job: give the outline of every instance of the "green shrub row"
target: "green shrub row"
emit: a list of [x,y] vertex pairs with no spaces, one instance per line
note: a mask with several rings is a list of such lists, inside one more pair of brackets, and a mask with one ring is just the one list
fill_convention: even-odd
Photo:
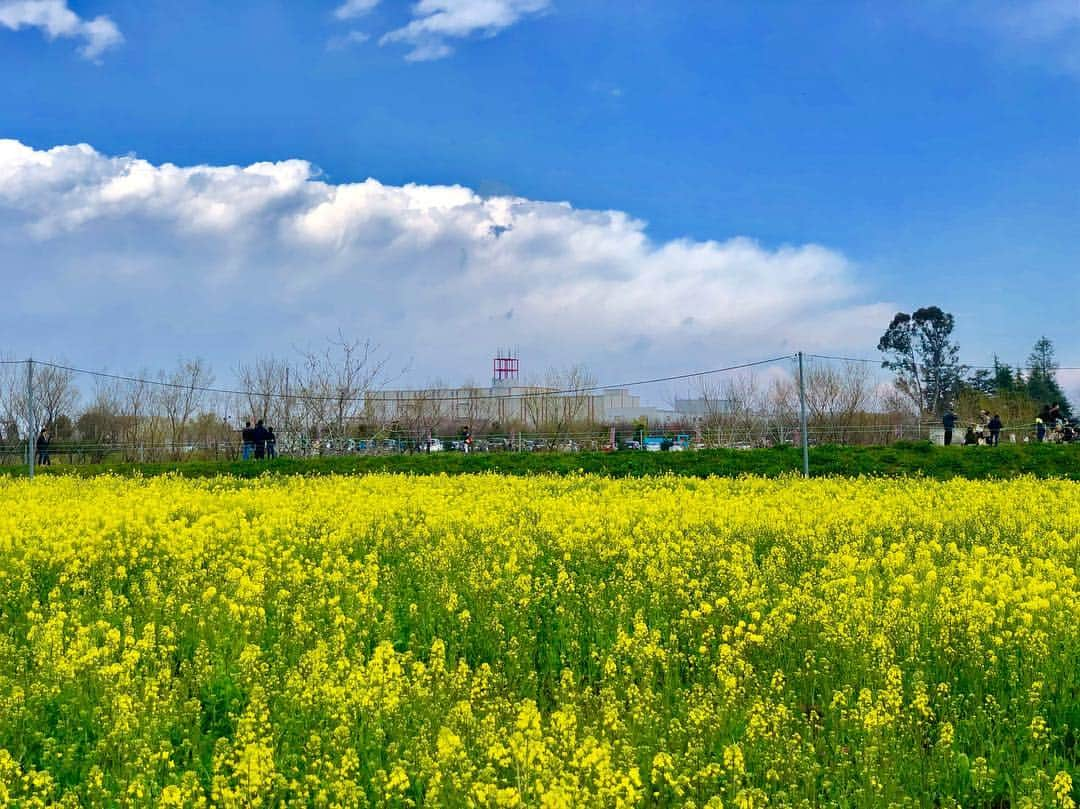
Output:
[[[706,450],[683,452],[545,453],[454,453],[378,456],[353,456],[297,459],[281,458],[271,461],[176,462],[143,464],[111,463],[73,466],[57,465],[38,471],[43,474],[67,473],[87,476],[105,473],[154,475],[176,473],[190,478],[223,475],[251,477],[270,472],[277,474],[360,474],[376,472],[394,472],[423,475],[438,474],[500,473],[509,475],[590,473],[616,477],[635,477],[666,474],[695,477],[752,475],[777,476],[802,471],[801,449],[791,446],[750,450]],[[888,446],[874,447],[823,446],[810,448],[811,476],[920,475],[941,480],[956,477],[977,479],[1006,478],[1027,475],[1049,478],[1080,479],[1080,445],[1025,444],[994,447],[938,447],[926,442],[899,442]],[[7,474],[25,475],[25,468],[7,468]]]

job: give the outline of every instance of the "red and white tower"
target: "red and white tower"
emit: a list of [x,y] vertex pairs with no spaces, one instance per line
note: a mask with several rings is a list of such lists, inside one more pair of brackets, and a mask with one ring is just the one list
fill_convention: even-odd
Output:
[[493,361],[493,372],[492,383],[493,387],[511,387],[519,380],[519,361],[516,350],[512,352],[508,350],[499,349]]

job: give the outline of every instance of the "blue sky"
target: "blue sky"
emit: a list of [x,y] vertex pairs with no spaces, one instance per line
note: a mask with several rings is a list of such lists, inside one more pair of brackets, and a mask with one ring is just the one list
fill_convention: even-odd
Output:
[[[0,134],[40,153],[61,145],[88,143],[101,158],[133,155],[153,166],[238,166],[293,159],[308,161],[330,187],[375,179],[386,186],[466,186],[482,195],[569,203],[574,212],[617,211],[647,223],[648,254],[671,245],[754,240],[764,297],[771,285],[814,297],[770,263],[784,247],[820,246],[842,264],[836,296],[819,302],[824,313],[761,312],[762,328],[712,320],[691,336],[601,329],[595,346],[572,330],[558,349],[528,343],[542,328],[506,329],[505,338],[547,365],[571,354],[622,373],[674,364],[680,369],[716,366],[715,345],[740,360],[799,346],[873,355],[881,313],[936,303],[956,314],[963,357],[985,363],[995,351],[1017,362],[1043,332],[1057,342],[1060,359],[1080,365],[1075,265],[1080,249],[1080,3],[1051,0],[1006,4],[941,0],[918,3],[634,2],[515,0],[426,0],[429,6],[385,0],[346,20],[335,14],[340,2],[68,2],[80,22],[106,16],[123,38],[87,58],[88,36],[76,28],[51,40],[41,27],[4,28],[0,3]],[[437,332],[405,336],[404,312],[439,318],[430,302],[388,291],[396,315],[342,326],[376,325],[374,337],[401,356],[444,354],[444,360],[415,363],[421,374],[465,375],[501,336],[499,328],[478,328],[476,349],[447,351]],[[456,36],[427,34],[421,43],[381,38],[441,10],[464,14],[482,4],[507,5],[502,24]],[[61,248],[39,234],[26,255],[71,254],[84,237],[101,262],[124,260],[100,245],[116,222],[86,225]],[[664,272],[644,276],[645,289],[694,320],[725,299],[669,299]],[[148,324],[136,363],[177,355],[183,329],[155,331]],[[193,345],[211,354],[216,341],[253,339],[275,348],[274,336],[241,325],[232,333],[200,327]],[[123,340],[103,321],[101,346],[63,353],[116,367]],[[521,319],[533,287],[514,285],[493,292],[492,309]],[[397,284],[391,261],[353,290],[361,300]],[[124,315],[116,300],[140,285],[124,272],[101,281],[115,293],[100,309]],[[289,339],[336,322],[332,310],[322,322],[305,321]],[[171,257],[179,254],[175,222],[160,242]],[[222,247],[234,262],[257,264],[256,253]],[[61,327],[45,351],[71,344]],[[4,283],[21,287],[19,270],[8,265]],[[476,324],[448,319],[447,328],[458,334]],[[365,267],[381,263],[378,251],[364,254]],[[76,319],[93,330],[95,320],[84,310]],[[612,257],[603,275],[625,271]],[[337,295],[332,277],[317,295]]]

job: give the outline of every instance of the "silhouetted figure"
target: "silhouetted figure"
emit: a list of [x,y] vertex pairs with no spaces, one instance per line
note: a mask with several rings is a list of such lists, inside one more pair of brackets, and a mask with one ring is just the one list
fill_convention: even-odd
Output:
[[257,422],[252,434],[254,445],[254,456],[257,460],[265,458],[268,433],[261,418]]
[[276,446],[276,436],[272,427],[268,427],[267,430],[267,434],[266,447],[268,459],[273,459],[277,457]]
[[951,408],[946,410],[942,420],[944,431],[944,446],[950,446],[952,442],[953,432],[957,419]]
[[242,434],[242,458],[245,462],[250,459],[254,448],[254,439],[253,435],[254,431],[251,425],[250,421],[246,421],[244,427],[241,432]]
[[51,465],[51,461],[49,449],[51,442],[48,429],[43,427],[40,432],[36,440],[36,445],[37,463],[41,466]]
[[998,446],[999,444],[1000,433],[1003,425],[999,414],[995,413],[988,422],[988,428],[990,437],[989,444],[992,446]]

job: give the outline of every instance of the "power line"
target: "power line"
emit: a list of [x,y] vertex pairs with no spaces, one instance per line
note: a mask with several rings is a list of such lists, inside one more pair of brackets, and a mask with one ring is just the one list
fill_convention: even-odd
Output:
[[[805,354],[809,358],[879,365],[883,362],[879,359],[863,358],[817,354]],[[996,365],[976,365],[961,363],[962,367],[975,370],[994,370],[998,369],[1019,370],[1030,370],[1041,369],[1041,366],[1030,366],[1002,364]],[[1080,366],[1063,366],[1057,365],[1052,370],[1080,370]]]
[[[522,393],[490,394],[468,396],[422,397],[423,402],[451,401],[456,402],[473,402],[491,400],[536,399],[542,397],[589,393],[611,389],[635,387],[707,376],[771,364],[792,359],[791,355],[776,357],[718,368],[649,379],[560,389],[540,389]],[[247,397],[283,399],[289,401],[322,401],[339,403],[363,401],[366,396],[335,396],[308,394],[288,394],[269,391],[238,390],[147,379],[131,376],[91,370],[46,361],[34,360],[35,364],[73,373],[139,384],[143,384],[195,392]],[[423,395],[423,389],[418,389],[412,392]],[[380,391],[376,390],[370,392],[377,395]],[[27,361],[13,361],[20,364]]]

